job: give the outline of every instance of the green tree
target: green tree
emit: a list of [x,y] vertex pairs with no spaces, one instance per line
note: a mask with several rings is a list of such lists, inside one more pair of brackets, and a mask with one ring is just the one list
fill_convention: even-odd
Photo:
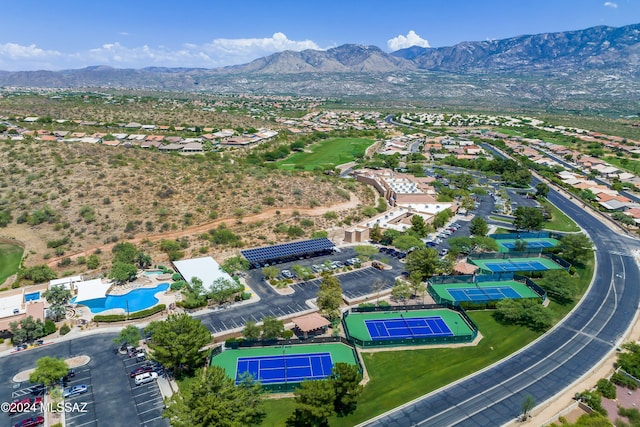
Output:
[[411,273],[415,272],[420,275],[421,281],[436,274],[438,270],[438,254],[436,250],[432,248],[422,248],[414,251],[407,255],[405,267]]
[[265,413],[263,407],[264,393],[259,383],[253,382],[248,379],[236,386],[234,380],[228,377],[224,370],[217,366],[210,366],[205,369],[197,370],[187,390],[180,388],[167,402],[163,417],[168,419],[171,426],[178,427],[203,427],[216,426],[239,427],[259,425],[264,417]]
[[416,214],[411,217],[411,231],[417,235],[418,237],[422,238],[426,237],[428,233],[428,229],[423,217]]
[[32,383],[42,383],[48,386],[54,385],[68,373],[69,368],[64,359],[59,359],[52,357],[46,356],[37,360],[35,370],[30,375],[28,380]]
[[261,332],[261,328],[257,325],[255,321],[247,321],[244,326],[243,335],[246,340],[257,340],[260,336]]
[[603,379],[598,380],[596,387],[598,392],[604,397],[608,399],[612,399],[612,400],[616,399],[617,391],[615,384],[605,378],[601,378]]
[[521,416],[523,421],[527,420],[529,417],[531,412],[535,406],[535,399],[534,397],[530,395],[526,395],[523,401],[522,406],[522,412]]
[[151,256],[140,251],[136,255],[134,260],[136,265],[141,269],[144,269],[150,267],[152,263],[152,259]]
[[137,347],[138,344],[142,337],[141,336],[140,330],[137,326],[133,325],[128,325],[120,331],[119,336],[113,339],[114,344],[122,346],[126,346]]
[[71,298],[71,292],[63,286],[53,286],[42,294],[42,295],[47,301],[50,305],[49,307],[49,311],[54,319],[57,321],[64,317],[66,312],[66,306]]
[[488,225],[486,221],[482,217],[476,216],[470,223],[470,234],[477,236],[486,236],[488,229]]
[[374,225],[370,230],[369,237],[371,241],[376,242],[376,243],[381,241],[382,237],[382,232],[378,224],[374,224]]
[[137,267],[133,264],[121,262],[114,262],[111,270],[109,274],[109,278],[113,279],[117,284],[122,284],[132,280],[136,278],[137,272]]
[[543,182],[539,182],[535,187],[536,191],[535,195],[538,197],[546,198],[548,194],[550,189],[548,185],[547,184]]
[[573,302],[576,296],[577,290],[577,285],[575,279],[565,270],[550,270],[544,272],[541,278],[536,280],[536,284],[542,287],[550,298],[560,304],[567,304]]
[[286,425],[290,427],[299,427],[303,426],[316,427],[329,427],[328,419],[334,412],[334,407],[336,398],[334,388],[330,381],[320,380],[313,380],[311,381],[303,381],[298,388],[294,391],[295,401],[295,407],[294,412],[287,420]]
[[317,297],[317,305],[323,316],[327,317],[330,321],[339,318],[340,314],[340,307],[343,301],[342,296],[342,290],[338,278],[326,272],[322,274],[322,280],[319,286]]
[[264,340],[271,340],[276,339],[283,336],[284,330],[284,324],[282,320],[278,319],[274,316],[267,316],[262,319],[263,324],[262,329],[263,333],[262,336]]
[[262,267],[262,274],[264,275],[265,279],[269,280],[275,278],[279,275],[280,271],[277,267],[273,266]]
[[578,233],[574,234],[568,234],[562,237],[558,246],[561,257],[569,262],[583,264],[589,260],[593,250],[593,244],[586,234],[582,233]]
[[32,342],[44,336],[45,335],[44,328],[44,323],[39,319],[35,319],[31,316],[29,316],[17,322],[10,322],[9,327],[12,334],[12,340],[14,344],[19,344],[27,342]]
[[514,213],[515,219],[513,223],[516,229],[531,230],[540,230],[544,223],[544,218],[543,214],[541,210],[534,207],[527,207],[519,206]]
[[391,294],[394,299],[402,301],[403,305],[406,301],[410,297],[412,293],[410,285],[406,282],[402,280],[396,280],[393,287],[392,286]]
[[328,380],[330,381],[335,393],[334,408],[335,413],[340,417],[348,415],[354,412],[357,406],[357,400],[363,389],[360,383],[362,380],[362,375],[356,365],[339,362],[333,366],[332,373]]
[[427,289],[426,283],[422,281],[421,274],[418,272],[411,272],[409,275],[409,282],[411,291],[413,295],[417,297],[422,295],[423,297]]
[[33,281],[35,283],[42,283],[57,278],[56,272],[46,265],[37,265],[29,268],[21,269],[18,273],[18,277],[22,279]]
[[92,254],[87,258],[86,263],[87,268],[91,269],[95,269],[99,267],[100,263],[100,262],[99,258],[97,254]]
[[193,371],[202,365],[208,353],[200,350],[212,341],[211,334],[201,321],[184,314],[170,315],[165,321],[154,321],[144,330],[153,336],[149,343],[151,358],[159,362],[168,368],[178,372]]
[[229,274],[233,274],[237,272],[249,270],[250,264],[248,260],[241,256],[234,256],[226,259],[223,263],[221,267],[223,270]]
[[119,262],[123,263],[134,264],[135,260],[138,250],[134,244],[127,242],[120,242],[115,245],[112,249],[112,253],[114,254],[113,262]]
[[407,251],[412,248],[419,248],[424,247],[424,243],[418,238],[411,235],[402,235],[393,240],[393,246],[401,250]]
[[437,213],[434,217],[433,221],[432,222],[433,225],[436,229],[441,227],[444,226],[449,219],[453,215],[450,209],[446,209]]
[[374,246],[370,245],[358,245],[354,247],[354,250],[359,257],[363,260],[367,260],[377,253],[378,253],[378,249]]
[[514,251],[519,252],[526,251],[528,246],[527,242],[525,240],[519,239],[514,242]]
[[618,358],[617,365],[622,368],[622,369],[636,378],[640,377],[640,344],[633,342],[627,342],[622,345],[623,351],[618,354]]

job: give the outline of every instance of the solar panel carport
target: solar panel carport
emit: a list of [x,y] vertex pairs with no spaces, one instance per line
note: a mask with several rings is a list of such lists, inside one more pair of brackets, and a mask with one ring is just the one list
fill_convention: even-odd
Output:
[[250,262],[251,268],[256,268],[271,264],[296,260],[301,257],[314,256],[318,256],[331,253],[335,245],[327,238],[314,239],[294,242],[264,247],[249,249],[241,251],[242,255]]

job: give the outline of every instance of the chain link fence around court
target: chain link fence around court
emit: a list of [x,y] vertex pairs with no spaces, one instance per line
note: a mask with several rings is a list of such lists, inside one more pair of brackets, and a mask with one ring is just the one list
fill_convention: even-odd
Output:
[[[359,347],[364,348],[416,346],[421,345],[447,344],[466,343],[474,341],[478,333],[478,327],[467,314],[463,308],[449,304],[422,304],[418,305],[385,307],[355,307],[343,314],[342,324],[347,340]],[[446,309],[455,312],[458,316],[471,331],[471,333],[451,336],[441,336],[376,340],[365,340],[350,335],[346,320],[351,314],[366,314],[403,312],[405,318],[410,318],[411,311],[435,310],[437,309]],[[445,321],[448,327],[452,328],[448,321]],[[458,328],[454,327],[453,331]],[[457,321],[453,323],[457,325]]]
[[[226,349],[256,349],[268,347],[280,347],[284,348],[298,346],[313,344],[343,344],[349,347],[353,354],[353,356],[360,373],[363,374],[364,370],[353,343],[342,337],[315,337],[317,338],[301,339],[271,340],[227,340],[224,345],[214,347],[211,351],[208,362],[209,366],[214,357],[220,354]],[[283,382],[279,383],[262,384],[263,389],[270,393],[292,393],[299,386],[300,382]]]

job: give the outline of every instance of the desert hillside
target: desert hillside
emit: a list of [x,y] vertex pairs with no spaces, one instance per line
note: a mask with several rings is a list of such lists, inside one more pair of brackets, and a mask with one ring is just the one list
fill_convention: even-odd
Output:
[[[0,177],[0,208],[13,217],[6,227],[0,229],[0,235],[16,238],[27,244],[27,266],[46,262],[54,266],[65,257],[76,258],[80,252],[93,253],[96,248],[107,249],[116,241],[133,240],[155,255],[154,261],[164,261],[156,243],[164,237],[174,239],[186,236],[185,255],[223,252],[239,246],[256,246],[297,238],[309,237],[313,231],[341,224],[347,216],[347,222],[361,217],[358,207],[374,203],[372,191],[353,181],[342,181],[330,176],[300,172],[282,171],[244,163],[228,154],[186,157],[166,154],[134,148],[116,148],[83,143],[50,143],[25,140],[0,142],[0,159],[4,172]],[[238,238],[230,243],[218,243],[201,235],[222,224],[232,230]],[[101,268],[109,267],[110,254],[101,255]],[[81,271],[84,266],[64,265],[65,271]],[[335,210],[337,215],[322,215],[329,210]]]

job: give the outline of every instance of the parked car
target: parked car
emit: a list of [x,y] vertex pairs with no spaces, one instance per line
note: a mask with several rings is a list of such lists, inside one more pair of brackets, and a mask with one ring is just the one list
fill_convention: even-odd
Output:
[[441,256],[445,256],[449,253],[449,249],[443,248],[442,250],[441,248],[440,254]]
[[24,419],[15,424],[14,423],[14,427],[33,427],[38,426],[44,424],[44,420],[45,421],[43,416],[34,416],[36,417],[32,417],[25,419]]
[[437,246],[437,243],[433,241],[428,241],[425,243],[427,247],[433,247]]
[[86,393],[88,390],[88,386],[84,384],[80,384],[82,385],[76,385],[70,388],[65,389],[63,393],[64,398],[67,398]]
[[140,385],[148,383],[153,381],[157,379],[159,375],[155,372],[147,372],[137,375],[134,380],[134,381],[136,385]]
[[371,266],[377,269],[382,270],[384,269],[384,265],[381,263],[377,261],[373,261]]
[[281,271],[281,275],[286,279],[291,279],[296,276],[290,271],[291,270],[285,269]]
[[150,372],[154,372],[154,368],[151,366],[142,366],[135,369],[130,372],[130,378],[133,378],[141,374]]

